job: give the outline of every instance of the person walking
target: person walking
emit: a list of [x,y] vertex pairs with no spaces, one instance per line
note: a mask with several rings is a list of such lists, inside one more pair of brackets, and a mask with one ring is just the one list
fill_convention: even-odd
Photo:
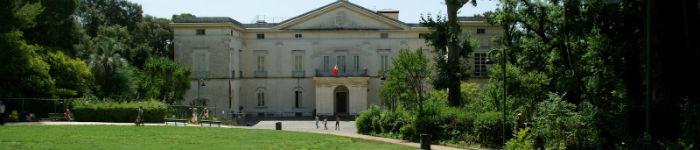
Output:
[[336,115],[336,119],[335,130],[339,130],[339,123],[340,119],[339,115]]
[[317,130],[319,127],[318,122],[319,124],[319,120],[318,116],[315,116],[315,123]]
[[328,130],[327,126],[327,122],[328,118],[324,116],[323,125],[324,123],[324,130]]
[[5,123],[4,118],[5,120],[5,106],[3,102],[4,101],[0,101],[0,125],[4,125]]
[[143,118],[143,109],[141,105],[138,109],[137,113],[136,122],[136,126],[143,126],[144,119]]

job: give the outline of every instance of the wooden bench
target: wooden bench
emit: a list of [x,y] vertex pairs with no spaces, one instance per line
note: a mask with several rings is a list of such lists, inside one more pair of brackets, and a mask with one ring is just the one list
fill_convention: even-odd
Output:
[[64,115],[63,113],[48,113],[48,116],[51,121],[58,121],[67,120]]
[[200,126],[203,126],[203,124],[208,123],[210,127],[211,126],[213,125],[211,124],[217,124],[218,127],[221,127],[221,123],[223,123],[221,121],[209,120],[201,120],[200,122]]
[[178,123],[182,123],[184,127],[185,126],[187,125],[187,121],[189,120],[185,119],[181,119],[171,118],[167,118],[163,120],[165,120],[165,125],[167,126],[169,122],[173,122],[176,127]]

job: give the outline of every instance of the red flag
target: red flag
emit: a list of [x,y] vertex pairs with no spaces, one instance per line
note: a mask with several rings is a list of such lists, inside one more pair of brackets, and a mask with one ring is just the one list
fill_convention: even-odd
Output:
[[332,70],[331,69],[331,74],[336,75],[334,76],[338,76],[338,67],[336,64]]

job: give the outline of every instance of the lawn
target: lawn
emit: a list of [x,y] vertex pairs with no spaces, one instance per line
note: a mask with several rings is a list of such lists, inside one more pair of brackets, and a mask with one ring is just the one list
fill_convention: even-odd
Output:
[[328,135],[308,133],[267,130],[218,128],[148,126],[144,127],[126,126],[0,126],[0,149],[256,149],[363,149],[413,149],[404,146],[386,143]]

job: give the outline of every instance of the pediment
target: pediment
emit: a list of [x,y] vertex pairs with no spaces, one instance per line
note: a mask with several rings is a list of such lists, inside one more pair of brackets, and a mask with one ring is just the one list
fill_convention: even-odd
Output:
[[406,29],[409,27],[402,23],[402,22],[385,17],[350,3],[338,3],[335,5],[330,5],[291,19],[280,24],[277,28],[281,30],[399,30]]

